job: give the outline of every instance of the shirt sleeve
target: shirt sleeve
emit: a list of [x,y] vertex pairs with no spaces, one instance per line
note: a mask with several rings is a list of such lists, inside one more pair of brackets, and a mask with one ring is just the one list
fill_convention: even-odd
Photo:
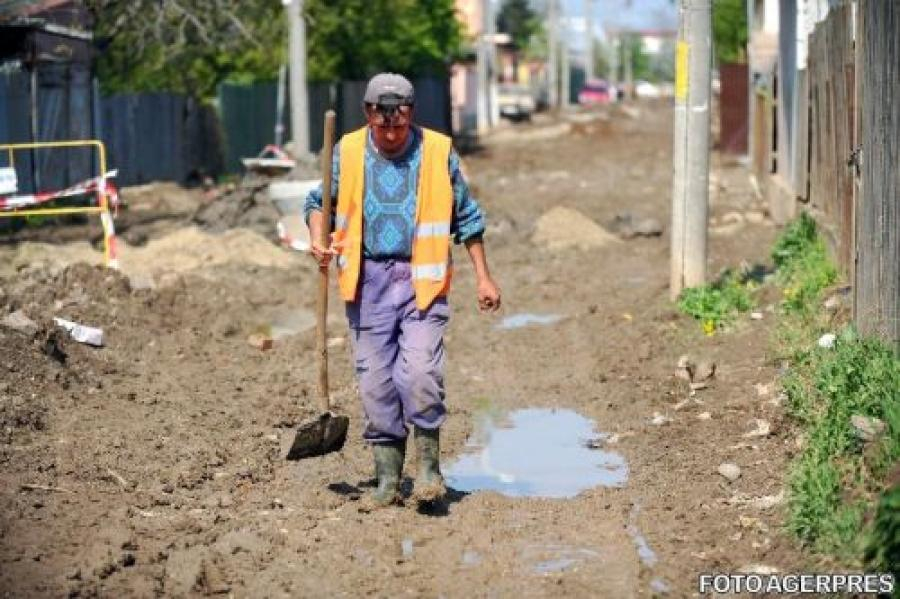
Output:
[[[310,215],[313,211],[321,211],[323,204],[322,182],[317,187],[309,192],[305,200],[304,207],[304,219],[308,226]],[[331,190],[333,201],[333,207],[337,200],[339,186],[340,156],[340,142],[333,147],[332,172]],[[332,227],[333,229],[334,214],[332,214]]]
[[469,187],[461,171],[459,157],[455,150],[451,149],[449,160],[449,170],[453,190],[454,204],[451,226],[451,233],[455,243],[459,244],[471,240],[481,239],[484,233],[485,227],[484,215],[477,201],[471,196]]

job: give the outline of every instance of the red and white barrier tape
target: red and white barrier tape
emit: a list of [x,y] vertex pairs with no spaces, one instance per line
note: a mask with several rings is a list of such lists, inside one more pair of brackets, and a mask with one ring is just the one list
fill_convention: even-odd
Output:
[[30,195],[24,195],[0,197],[0,210],[13,210],[41,204],[63,198],[99,192],[107,194],[111,206],[116,210],[119,205],[119,197],[115,186],[109,179],[116,176],[118,170],[113,170],[103,175],[83,181],[63,190],[52,192],[47,192]]

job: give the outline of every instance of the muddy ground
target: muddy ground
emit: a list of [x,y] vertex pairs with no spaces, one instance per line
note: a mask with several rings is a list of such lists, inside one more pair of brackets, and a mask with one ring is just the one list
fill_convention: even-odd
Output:
[[[146,214],[131,223],[135,245],[124,249],[122,274],[72,260],[100,261],[88,243],[57,234],[23,234],[0,245],[0,318],[19,309],[36,323],[25,333],[0,326],[0,586],[5,596],[185,596],[219,593],[242,597],[404,596],[443,597],[570,596],[577,597],[692,596],[698,572],[802,568],[805,558],[781,531],[784,503],[751,500],[779,496],[795,441],[771,385],[777,372],[768,351],[774,317],[763,309],[761,321],[743,317],[727,332],[706,337],[696,322],[679,314],[667,296],[669,235],[621,240],[582,221],[566,230],[545,215],[556,207],[570,208],[609,228],[618,214],[655,218],[668,229],[671,173],[671,111],[644,105],[635,111],[569,123],[540,123],[498,133],[466,161],[470,176],[489,217],[487,250],[505,301],[502,315],[477,314],[472,272],[463,251],[457,247],[447,374],[449,419],[442,439],[445,464],[460,455],[480,416],[523,408],[569,408],[594,421],[597,433],[612,435],[602,448],[625,457],[629,478],[624,486],[591,488],[570,499],[512,498],[493,492],[451,492],[446,506],[420,512],[413,504],[366,514],[358,497],[371,487],[371,457],[360,437],[362,426],[341,307],[331,303],[332,386],[339,409],[351,415],[351,438],[342,453],[294,464],[281,459],[294,425],[316,412],[313,332],[307,328],[314,304],[315,272],[310,260],[239,228],[220,235],[189,227],[201,197],[165,186],[155,194],[183,194],[171,206],[146,189],[129,197],[129,210]],[[727,266],[764,264],[777,229],[766,218],[741,166],[716,157],[711,197],[710,273]],[[715,378],[693,396],[675,368],[681,354],[716,362]],[[106,346],[98,349],[75,343],[52,328],[51,315],[104,328]],[[504,317],[520,313],[561,315],[559,323],[506,330],[497,327]],[[261,352],[246,341],[255,332],[277,334],[273,349]],[[723,461],[738,464],[743,474],[732,483],[716,471]],[[767,436],[747,437],[756,417],[772,425]]]

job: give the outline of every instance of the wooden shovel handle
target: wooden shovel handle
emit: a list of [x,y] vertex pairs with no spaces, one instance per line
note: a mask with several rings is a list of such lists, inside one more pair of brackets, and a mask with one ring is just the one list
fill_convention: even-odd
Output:
[[[335,122],[335,114],[334,110],[328,110],[325,115],[324,126],[324,141],[321,157],[322,181],[322,224],[318,241],[322,247],[328,248],[331,244],[330,240],[332,216],[332,169]],[[326,328],[328,297],[328,266],[320,268],[317,308],[317,345],[319,392],[321,412],[330,412],[328,376],[327,336]]]

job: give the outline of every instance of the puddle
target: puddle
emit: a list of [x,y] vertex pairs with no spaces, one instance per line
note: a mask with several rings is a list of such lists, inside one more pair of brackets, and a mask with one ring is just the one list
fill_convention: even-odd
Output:
[[587,443],[602,436],[595,432],[593,422],[570,410],[525,409],[513,412],[499,422],[495,416],[484,416],[476,426],[475,432],[466,445],[465,453],[447,468],[445,475],[451,487],[462,492],[495,491],[510,497],[572,498],[583,491],[597,486],[620,487],[628,481],[628,466],[620,454],[588,448]]
[[496,325],[496,328],[505,330],[519,328],[531,325],[548,325],[553,324],[562,320],[563,316],[558,314],[544,314],[520,313],[505,317],[500,323]]
[[638,514],[640,510],[639,506],[635,505],[630,514],[627,531],[635,544],[639,558],[644,566],[648,567],[652,567],[657,563],[658,559],[657,555],[650,547],[646,539],[640,531],[636,523]]
[[584,548],[551,545],[545,546],[537,545],[526,547],[522,557],[527,563],[534,563],[532,569],[535,573],[544,574],[563,572],[578,566],[587,561],[601,558],[597,551]]

